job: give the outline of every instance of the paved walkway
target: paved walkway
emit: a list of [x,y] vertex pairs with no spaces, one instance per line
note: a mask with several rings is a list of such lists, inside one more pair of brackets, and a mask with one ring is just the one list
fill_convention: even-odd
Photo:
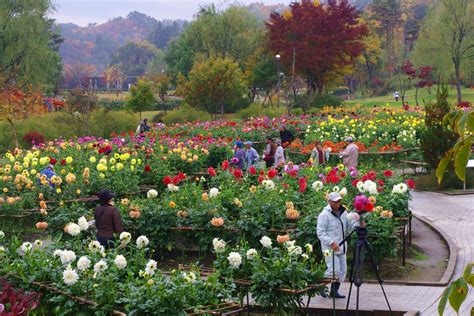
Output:
[[[452,280],[457,279],[462,273],[466,264],[474,261],[474,195],[461,195],[453,196],[428,192],[413,192],[413,198],[410,204],[413,213],[430,222],[435,228],[439,228],[453,240],[457,247],[457,260]],[[438,315],[437,309],[440,296],[445,287],[425,286],[412,286],[384,285],[392,309],[398,311],[419,310],[421,315],[432,316]],[[376,284],[363,284],[360,289],[360,310],[388,310],[380,285]],[[463,316],[469,316],[471,308],[474,307],[474,290],[471,290],[458,315]],[[332,308],[332,300],[316,297],[311,301],[311,306]],[[345,308],[346,300],[337,300],[336,308]],[[345,283],[341,287],[343,294],[348,294],[349,283]],[[355,287],[353,287],[353,295],[351,295],[351,306],[355,309]],[[449,306],[443,315],[457,315]]]

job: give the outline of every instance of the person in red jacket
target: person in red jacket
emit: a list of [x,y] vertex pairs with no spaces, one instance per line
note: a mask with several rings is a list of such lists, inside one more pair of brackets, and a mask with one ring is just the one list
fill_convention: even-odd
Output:
[[97,230],[97,234],[96,234],[98,242],[106,249],[115,247],[115,238],[114,234],[119,234],[124,231],[124,229],[118,209],[114,206],[113,201],[115,194],[108,190],[104,189],[97,193],[100,200],[100,205],[96,207],[94,213],[95,223]]

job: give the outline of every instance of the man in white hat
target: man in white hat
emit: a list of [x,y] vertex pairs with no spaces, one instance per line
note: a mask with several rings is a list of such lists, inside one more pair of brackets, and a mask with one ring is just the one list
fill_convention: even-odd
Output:
[[348,141],[348,145],[346,148],[342,153],[341,151],[340,157],[343,158],[343,164],[348,168],[352,168],[350,167],[356,168],[358,164],[358,156],[359,150],[358,146],[354,143],[354,139],[352,136],[348,136],[344,138],[347,143]]
[[[330,296],[337,298],[346,298],[338,292],[340,285],[345,279],[347,272],[347,264],[346,260],[347,246],[347,242],[339,245],[344,239],[358,224],[357,222],[348,218],[346,210],[341,204],[342,196],[337,192],[330,192],[328,199],[328,204],[317,218],[317,235],[321,243],[321,247],[326,263],[327,268],[324,275],[328,278],[336,277],[336,282],[331,284]],[[360,226],[365,226],[365,222],[361,221]],[[332,256],[334,252],[334,265]],[[326,293],[320,293],[325,297]]]

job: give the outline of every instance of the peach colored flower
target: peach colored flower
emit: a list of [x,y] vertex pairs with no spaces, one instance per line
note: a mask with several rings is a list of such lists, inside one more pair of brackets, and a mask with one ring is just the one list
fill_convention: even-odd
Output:
[[287,209],[286,212],[286,218],[290,220],[295,220],[299,218],[300,217],[300,213],[295,209]]
[[283,244],[288,241],[290,241],[290,237],[287,233],[286,235],[277,235],[277,238],[276,239],[279,244]]
[[224,219],[221,217],[213,217],[211,221],[211,225],[215,227],[220,227],[224,225]]
[[37,222],[36,224],[36,228],[39,229],[47,229],[48,227],[48,223],[46,222]]

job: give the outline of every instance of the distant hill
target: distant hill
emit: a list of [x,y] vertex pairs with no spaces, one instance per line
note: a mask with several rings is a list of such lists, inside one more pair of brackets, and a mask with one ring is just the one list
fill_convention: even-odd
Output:
[[80,63],[94,65],[97,69],[97,73],[100,74],[110,62],[111,55],[117,51],[119,47],[130,41],[138,41],[148,39],[149,35],[164,25],[174,24],[176,32],[180,32],[185,24],[185,20],[167,21],[158,21],[154,18],[138,12],[131,12],[124,18],[120,16],[102,24],[90,24],[84,28],[71,23],[58,24],[59,30],[64,41],[61,46],[60,53],[64,64],[69,64]]
[[[169,41],[179,36],[189,22],[184,20],[165,20],[159,21],[154,18],[142,13],[134,11],[130,13],[125,17],[118,17],[101,24],[90,24],[84,28],[72,23],[66,23],[56,24],[64,41],[61,45],[60,52],[64,64],[79,64],[92,65],[96,70],[96,75],[102,75],[103,70],[109,65],[112,56],[120,47],[128,42],[146,40],[163,50]],[[267,20],[271,12],[275,11],[280,12],[288,8],[287,5],[280,4],[274,5],[266,5],[261,2],[256,2],[247,6],[251,12],[255,13],[261,21]],[[425,16],[427,5],[434,0],[413,0],[418,5],[413,9],[419,21]],[[372,0],[348,0],[362,10]],[[329,0],[320,0],[324,3]]]

